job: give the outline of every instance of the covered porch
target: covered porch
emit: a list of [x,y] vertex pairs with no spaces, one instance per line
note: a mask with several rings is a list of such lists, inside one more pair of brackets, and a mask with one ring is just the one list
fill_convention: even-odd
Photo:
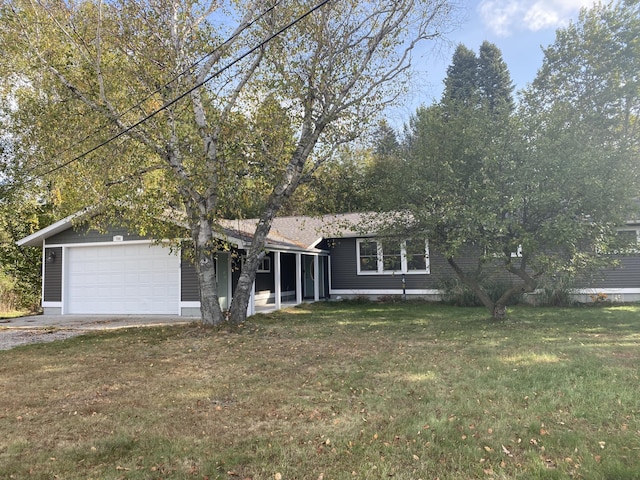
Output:
[[[329,260],[328,253],[321,250],[307,252],[276,249],[267,250],[256,274],[256,278],[253,284],[247,311],[248,316],[258,313],[265,313],[297,305],[306,302],[318,301],[329,297]],[[232,251],[218,252],[216,260],[216,270],[218,281],[218,298],[223,311],[229,308],[233,297],[233,293],[241,271],[244,250],[234,249]],[[182,275],[183,300],[181,304],[181,316],[198,316],[200,307],[197,281],[193,265],[189,262],[183,262]],[[190,298],[184,297],[189,292]]]
[[248,316],[258,313],[264,313],[298,305],[304,302],[318,301],[329,297],[329,258],[327,253],[320,251],[303,253],[279,250],[271,250],[266,252],[264,259],[256,275],[247,312]]

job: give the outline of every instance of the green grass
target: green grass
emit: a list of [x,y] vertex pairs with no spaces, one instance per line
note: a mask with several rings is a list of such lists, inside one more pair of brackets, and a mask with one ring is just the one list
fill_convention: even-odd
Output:
[[208,330],[195,325],[106,332],[0,352],[0,477],[22,479],[325,479],[625,479],[640,478],[640,306],[565,309],[515,308],[507,322],[487,321],[485,311],[411,302],[386,304],[340,302],[314,304],[251,319],[245,327],[231,330]]

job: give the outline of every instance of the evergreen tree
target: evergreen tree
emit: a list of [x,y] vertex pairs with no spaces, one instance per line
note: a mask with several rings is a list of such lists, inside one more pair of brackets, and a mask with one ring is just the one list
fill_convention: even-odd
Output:
[[481,96],[491,114],[502,112],[510,113],[514,110],[513,91],[514,87],[506,64],[503,59],[500,51],[495,44],[485,41],[481,45],[479,52],[478,65],[478,85]]
[[474,52],[462,44],[459,44],[453,56],[451,65],[447,68],[447,76],[444,82],[445,86],[442,99],[443,102],[454,103],[460,103],[467,106],[473,105],[478,92],[478,84],[477,80],[478,74],[478,60]]

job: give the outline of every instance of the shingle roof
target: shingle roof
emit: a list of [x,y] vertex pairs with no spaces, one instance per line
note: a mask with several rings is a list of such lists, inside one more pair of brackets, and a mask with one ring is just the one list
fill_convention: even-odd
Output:
[[[335,214],[320,216],[306,216],[276,217],[273,221],[271,229],[267,239],[267,247],[278,248],[314,249],[323,238],[334,238],[358,235],[358,226],[365,214],[349,213],[351,214]],[[223,220],[220,225],[225,229],[225,233],[228,237],[239,239],[247,243],[251,243],[258,219],[248,219],[244,220]]]

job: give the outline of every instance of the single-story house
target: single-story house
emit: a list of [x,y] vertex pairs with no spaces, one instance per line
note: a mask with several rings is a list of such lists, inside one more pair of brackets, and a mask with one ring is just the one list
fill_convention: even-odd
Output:
[[[438,300],[442,295],[442,281],[453,277],[454,273],[444,257],[429,248],[428,241],[391,241],[358,232],[359,213],[315,217],[284,217],[275,219],[266,244],[266,254],[258,270],[248,314],[266,306],[277,310],[283,305],[332,298],[375,297],[403,295]],[[130,232],[125,228],[113,226],[103,231],[93,230],[78,220],[84,215],[78,212],[18,241],[18,245],[42,247],[42,306],[45,314],[166,314],[199,317],[199,289],[194,266],[185,254],[173,245]],[[218,252],[216,262],[221,308],[228,309],[243,253],[251,242],[256,220],[224,221],[221,237],[232,246],[231,250]],[[584,302],[599,293],[614,301],[640,301],[640,255],[619,256],[620,267],[600,271],[595,286],[586,285],[577,293]],[[640,224],[629,224],[624,230],[640,236]]]

